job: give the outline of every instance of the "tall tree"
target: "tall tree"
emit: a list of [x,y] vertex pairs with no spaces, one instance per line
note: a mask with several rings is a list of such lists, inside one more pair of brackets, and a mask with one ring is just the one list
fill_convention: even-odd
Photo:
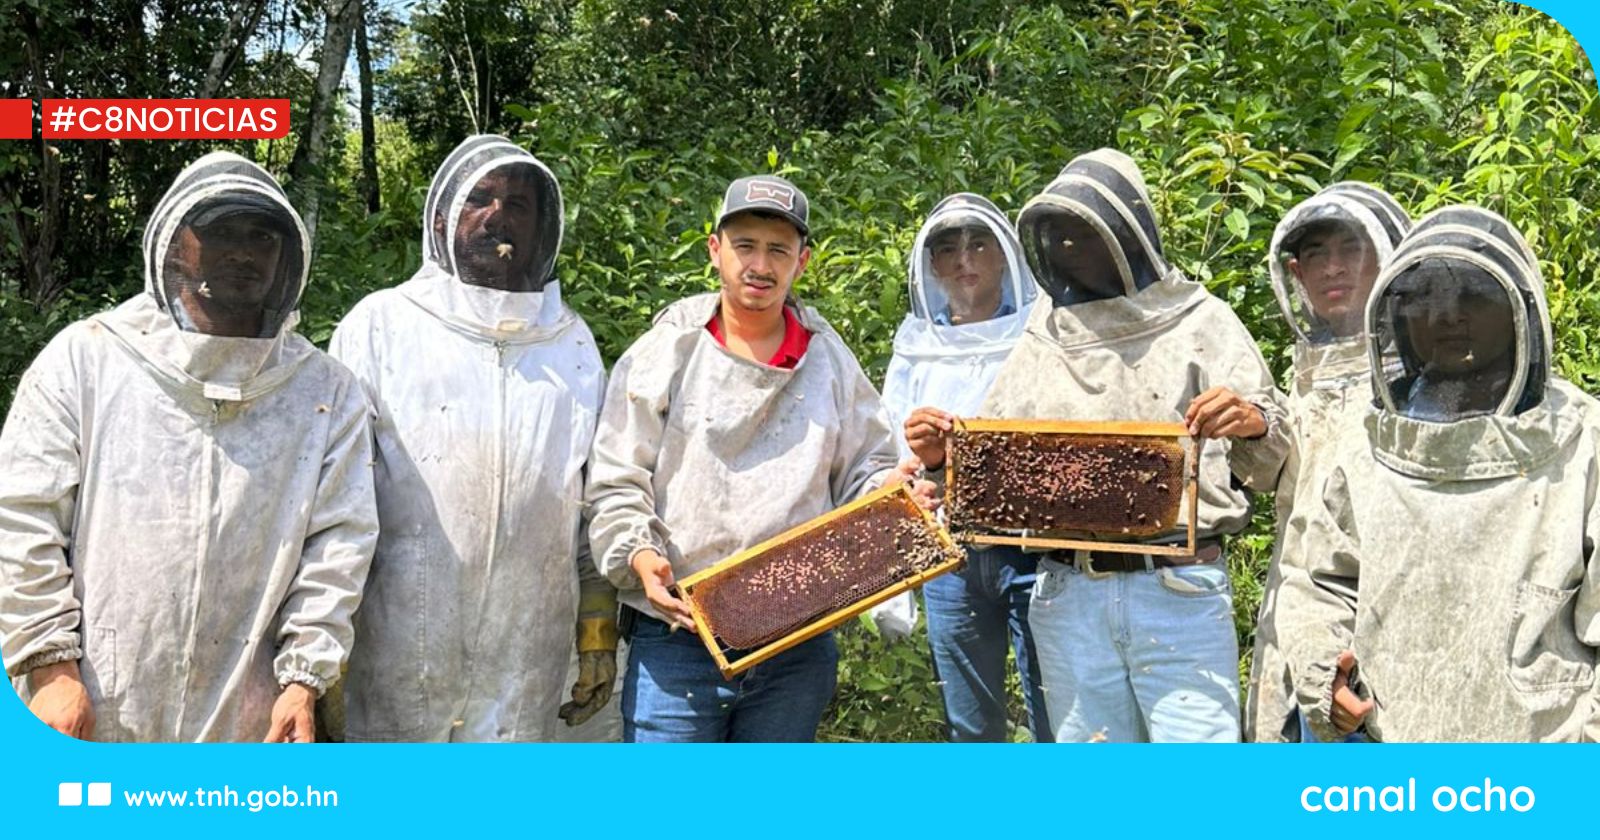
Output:
[[226,32],[213,54],[198,92],[199,98],[213,98],[222,89],[268,6],[268,0],[238,0],[229,16]]
[[[59,149],[41,137],[33,142],[37,150],[34,160],[37,166],[33,184],[17,183],[18,189],[8,189],[5,202],[7,231],[16,241],[22,266],[21,291],[25,297],[40,305],[54,301],[64,288],[55,261],[65,220],[65,210],[62,200],[62,175]],[[59,52],[50,50],[42,31],[44,10],[29,14],[20,11],[14,19],[23,38],[22,55],[28,80],[25,94],[39,100],[59,95],[48,71],[59,59]],[[24,197],[29,193],[36,197],[38,204],[29,208]],[[12,174],[26,176],[24,170]],[[23,93],[21,85],[16,93]]]
[[360,3],[361,13],[355,35],[360,94],[361,165],[360,188],[364,196],[369,213],[379,212],[381,205],[377,161],[375,127],[373,112],[374,102],[372,64],[368,40],[368,20],[364,3]]
[[319,214],[321,192],[324,184],[323,169],[331,129],[338,117],[340,99],[339,91],[354,32],[361,20],[362,0],[327,0],[325,34],[321,45],[318,74],[310,105],[307,126],[301,134],[289,171],[308,233],[314,238]]

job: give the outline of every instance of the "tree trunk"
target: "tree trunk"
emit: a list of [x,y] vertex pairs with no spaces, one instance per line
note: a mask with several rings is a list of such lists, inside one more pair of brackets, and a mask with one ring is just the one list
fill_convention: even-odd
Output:
[[326,29],[320,53],[319,69],[307,121],[289,168],[289,173],[307,231],[314,239],[319,213],[321,192],[324,181],[322,171],[329,133],[339,114],[339,91],[343,70],[349,54],[352,34],[360,17],[361,0],[328,0]]
[[266,0],[240,0],[229,20],[226,34],[213,55],[198,93],[198,97],[204,99],[214,98],[225,83],[249,39],[254,32],[268,4]]
[[[38,203],[36,214],[24,214],[21,209],[30,205],[18,195],[8,196],[10,208],[8,223],[19,245],[19,260],[22,266],[21,291],[26,298],[41,307],[53,302],[63,292],[65,284],[55,270],[55,257],[60,245],[63,215],[60,152],[41,136],[36,142]],[[37,19],[30,15],[19,15],[25,37],[25,52],[33,97],[38,100],[54,97],[55,92],[45,76],[45,67],[58,59],[53,56],[47,63]]]
[[360,184],[369,214],[380,211],[381,204],[373,110],[373,80],[364,3],[358,2],[361,9],[361,16],[355,31],[355,39],[360,92],[361,154],[361,173]]

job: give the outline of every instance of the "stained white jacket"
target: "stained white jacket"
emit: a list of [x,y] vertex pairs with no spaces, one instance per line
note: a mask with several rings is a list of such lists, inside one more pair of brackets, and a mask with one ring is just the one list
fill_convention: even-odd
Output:
[[[552,741],[573,647],[581,580],[606,588],[588,558],[580,527],[583,475],[604,387],[604,369],[590,330],[561,300],[559,284],[552,282],[540,292],[504,292],[465,284],[431,257],[411,280],[362,300],[342,321],[329,347],[367,386],[378,409],[376,480],[381,533],[365,605],[357,616],[357,640],[345,689],[348,740]],[[538,164],[526,151],[486,136],[478,153],[453,156],[451,166],[481,170],[497,162]],[[458,180],[442,172],[435,186]],[[429,200],[448,207],[449,195]]]
[[[96,715],[95,741],[260,741],[281,686],[295,680],[321,691],[337,680],[352,641],[352,623],[377,537],[368,402],[351,373],[285,326],[274,338],[224,338],[181,331],[155,298],[162,262],[155,260],[144,293],[104,314],[73,324],[56,336],[24,375],[0,440],[0,626],[7,674],[20,678],[39,665],[77,659]],[[186,170],[179,182],[206,182],[204,189],[248,189],[283,200],[265,172],[238,179],[198,177],[220,162],[237,170],[259,170],[232,155],[211,155]],[[147,245],[166,253],[170,229]]]
[[669,559],[678,580],[881,486],[895,462],[895,449],[880,398],[837,333],[812,308],[802,308],[798,319],[813,334],[805,355],[792,371],[739,358],[722,346],[705,329],[720,302],[718,294],[702,294],[670,304],[614,367],[592,453],[587,495],[591,509],[590,537],[597,566],[618,588],[621,601],[653,615],[629,562],[638,550],[652,547]]

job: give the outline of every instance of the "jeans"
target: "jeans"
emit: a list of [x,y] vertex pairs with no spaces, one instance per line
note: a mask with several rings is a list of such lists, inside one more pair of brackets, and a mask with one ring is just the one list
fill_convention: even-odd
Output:
[[1013,547],[969,548],[967,564],[962,570],[933,579],[923,587],[928,632],[936,677],[943,699],[950,741],[1008,741],[1006,678],[1007,649],[1014,649],[1030,729],[1036,742],[1052,740],[1046,722],[1034,643],[1028,627],[1029,597],[1035,581],[1036,557]]
[[1238,651],[1233,621],[1231,588],[1223,561],[1189,566],[1091,576],[1053,559],[1041,560],[1029,612],[1054,739],[1064,742],[1105,741],[1190,741],[1237,742],[1240,734]]
[[666,623],[624,607],[633,614],[628,663],[622,691],[623,741],[632,742],[812,742],[836,686],[838,652],[831,632],[814,637],[725,681],[699,636],[685,631],[670,632]]

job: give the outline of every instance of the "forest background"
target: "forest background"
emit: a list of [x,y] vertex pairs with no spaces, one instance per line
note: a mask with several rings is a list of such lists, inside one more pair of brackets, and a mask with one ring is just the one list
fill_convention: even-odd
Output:
[[[1280,376],[1289,363],[1290,336],[1267,283],[1266,242],[1282,213],[1326,183],[1366,179],[1393,192],[1416,217],[1444,203],[1475,202],[1504,214],[1524,231],[1541,259],[1556,333],[1558,371],[1594,394],[1600,386],[1600,289],[1596,289],[1599,138],[1594,70],[1572,37],[1542,13],[1502,0],[1056,0],[501,0],[0,0],[0,98],[289,97],[294,105],[290,138],[231,146],[281,176],[315,233],[314,262],[300,329],[319,345],[361,296],[404,280],[419,266],[421,202],[435,167],[470,132],[500,132],[526,145],[558,174],[565,198],[566,232],[558,268],[565,298],[589,323],[609,364],[669,301],[716,285],[702,246],[724,184],[743,173],[781,172],[812,197],[815,256],[796,290],[837,328],[877,382],[907,304],[906,257],[926,211],[954,191],[983,193],[1012,214],[1078,152],[1114,145],[1138,160],[1153,190],[1169,258],[1236,308]],[[30,360],[59,328],[141,291],[139,243],[145,219],[180,168],[217,144],[178,142],[48,142],[0,141],[0,412]],[[890,645],[864,620],[841,631],[840,687],[821,736],[828,740],[939,740],[944,728],[924,633]],[[1256,521],[1229,551],[1244,669],[1272,536],[1271,505],[1258,499]]]

